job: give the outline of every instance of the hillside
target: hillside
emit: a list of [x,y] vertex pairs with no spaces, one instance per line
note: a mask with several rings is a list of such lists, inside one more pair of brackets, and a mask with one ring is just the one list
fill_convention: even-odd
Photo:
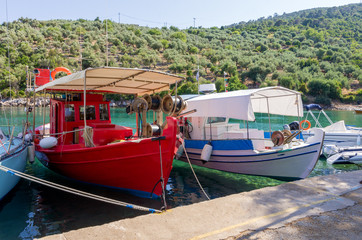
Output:
[[[316,102],[328,104],[331,99],[352,103],[362,100],[362,52],[361,48],[362,36],[362,4],[352,4],[340,7],[311,9],[232,25],[219,28],[192,28],[181,30],[175,27],[151,28],[134,25],[126,25],[108,21],[108,66],[156,69],[184,75],[186,80],[179,89],[180,93],[197,92],[196,72],[199,65],[201,82],[215,82],[219,92],[224,90],[224,73],[228,80],[228,90],[246,88],[279,85],[298,90],[307,95],[317,97]],[[65,20],[40,21],[33,19],[22,18],[8,24],[9,34],[8,38],[6,22],[0,26],[0,88],[3,98],[8,95],[9,80],[8,67],[8,44],[10,52],[10,77],[13,88],[18,96],[23,95],[25,87],[25,73],[26,65],[30,68],[53,68],[63,66],[75,71],[91,67],[105,66],[107,61],[106,21],[101,21],[97,18],[93,21],[81,19],[75,21]]]

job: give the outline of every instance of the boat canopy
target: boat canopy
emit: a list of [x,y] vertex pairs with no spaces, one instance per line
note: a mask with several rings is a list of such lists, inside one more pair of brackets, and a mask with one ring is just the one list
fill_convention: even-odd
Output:
[[268,87],[257,89],[242,90],[204,95],[199,96],[187,100],[187,108],[184,112],[196,109],[196,112],[189,114],[188,117],[225,117],[251,121],[255,120],[254,112],[275,114],[280,115],[302,117],[303,115],[303,105],[300,93],[286,88],[276,86],[278,87]]
[[165,90],[169,90],[170,85],[182,80],[183,78],[179,76],[157,71],[145,69],[116,68],[110,67],[102,67],[100,68],[92,68],[77,72],[67,76],[57,79],[38,88],[34,91],[38,92],[43,90],[56,92],[75,91],[104,92],[125,94],[140,95],[157,93]]

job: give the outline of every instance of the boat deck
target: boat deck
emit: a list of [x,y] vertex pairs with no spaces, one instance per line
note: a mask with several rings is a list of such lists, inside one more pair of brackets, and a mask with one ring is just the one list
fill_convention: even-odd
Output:
[[[338,237],[334,234],[344,234],[343,238],[352,239],[360,233],[358,221],[361,222],[362,183],[362,170],[351,172],[325,176],[315,177],[271,187],[245,192],[194,204],[175,208],[161,214],[150,214],[109,223],[99,226],[85,228],[56,235],[47,236],[42,239],[161,239],[235,239],[247,235],[253,239],[272,239],[279,235],[278,231],[286,230],[284,237],[289,238],[293,237],[302,238],[306,236],[315,239],[322,239],[328,236]],[[342,220],[347,221],[342,223],[349,227],[347,232],[340,229],[336,232],[332,227],[324,231],[317,230],[318,222],[313,225],[315,230],[298,231],[290,228],[294,224],[303,227],[305,219],[315,219],[319,217],[325,220],[319,222],[320,226],[324,228],[336,220],[335,216],[330,218],[330,214],[337,214]],[[351,210],[355,213],[351,216]],[[289,231],[290,235],[285,235]]]

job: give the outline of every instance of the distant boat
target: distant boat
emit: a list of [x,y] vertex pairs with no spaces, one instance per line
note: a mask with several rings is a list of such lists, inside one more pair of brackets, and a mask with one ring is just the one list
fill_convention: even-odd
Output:
[[[182,162],[190,159],[191,163],[200,166],[229,172],[270,177],[287,180],[301,179],[307,177],[316,165],[323,145],[324,133],[322,129],[313,128],[314,136],[305,141],[298,139],[299,130],[292,132],[288,130],[269,132],[249,127],[249,121],[255,121],[255,112],[299,117],[303,116],[301,93],[281,87],[266,87],[268,88],[253,89],[203,95],[188,99],[186,111],[197,110],[187,116],[187,120],[182,128],[185,149],[180,145],[177,155]],[[244,120],[244,124],[229,122],[230,118]]]
[[[22,172],[24,172],[27,160],[28,150],[27,144],[24,144],[22,139],[15,137],[10,140],[10,137],[6,136],[0,131],[1,146],[0,147],[0,168],[3,166],[10,169]],[[0,169],[0,200],[10,191],[12,190],[19,181],[20,177],[16,176],[11,172]]]
[[355,113],[358,114],[362,114],[362,110],[359,110],[355,109]]
[[[344,120],[339,121],[334,123],[332,121],[319,104],[310,104],[305,106],[307,112],[306,121],[310,115],[315,122],[315,127],[323,128],[325,134],[324,145],[334,145],[338,147],[343,147],[359,145],[357,142],[359,137],[362,133],[362,128],[360,127],[346,126]],[[309,137],[313,136],[313,132],[309,130],[303,130],[303,136],[305,140]],[[322,114],[328,121],[330,125],[324,126],[320,123],[319,119]],[[312,110],[317,109],[317,118]],[[311,122],[307,121],[309,124]]]
[[[161,110],[156,110],[159,117],[157,124],[150,124],[146,122],[146,112],[152,109],[152,98],[148,95],[149,102],[144,98],[136,98],[129,110],[129,113],[136,113],[136,132],[130,127],[116,125],[111,123],[110,108],[110,102],[104,98],[103,94],[115,93],[142,96],[163,91],[169,89],[170,85],[183,79],[178,76],[151,70],[103,67],[101,68],[87,69],[52,81],[36,89],[37,93],[44,91],[62,94],[51,99],[50,106],[50,125],[37,128],[36,156],[48,168],[64,176],[84,182],[124,190],[132,194],[143,197],[157,197],[163,194],[172,168],[176,138],[177,128],[176,118],[168,116],[164,125]],[[161,105],[161,99],[156,96],[156,102]],[[50,133],[45,133],[48,128]]]
[[327,158],[327,163],[331,164],[348,163],[362,164],[362,146],[346,147],[347,148],[331,146],[326,146],[327,150],[326,148],[324,152],[325,156],[328,152],[329,155],[325,157]]

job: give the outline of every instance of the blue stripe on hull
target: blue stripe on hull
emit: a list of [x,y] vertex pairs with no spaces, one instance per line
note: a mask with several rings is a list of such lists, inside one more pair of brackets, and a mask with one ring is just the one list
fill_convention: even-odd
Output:
[[[213,150],[253,150],[253,145],[251,140],[242,139],[238,139],[236,140],[212,140],[211,143],[213,147]],[[190,148],[201,149],[210,141],[200,140],[185,140],[185,144],[186,148]]]
[[111,189],[118,190],[129,193],[130,194],[139,197],[146,198],[157,199],[161,197],[153,193],[137,190],[122,188],[115,187],[104,185],[97,184],[85,182],[74,179],[72,179],[72,180],[80,182],[87,184],[103,187]]
[[[261,156],[275,154],[283,154],[285,152],[292,151],[289,149],[285,150],[283,150],[276,152],[261,153],[252,155],[218,155],[212,154],[212,156],[219,157],[246,157],[257,156]],[[311,144],[307,146],[301,147],[294,150],[298,150],[311,147],[317,145],[322,144],[319,142],[317,143]],[[190,152],[188,150],[188,153],[199,155],[201,155],[200,153],[196,153]],[[197,149],[202,150],[202,148],[199,148]],[[235,149],[238,150],[243,150],[241,149]],[[187,145],[186,148],[187,149],[188,149]],[[213,148],[213,150],[217,150],[215,149]],[[223,150],[225,150],[224,148]]]
[[[261,160],[245,161],[224,161],[210,160],[206,162],[225,163],[255,163],[262,162],[279,160],[288,158],[300,156],[315,153],[317,153],[316,149],[315,151],[312,151],[299,154],[292,155],[284,157]],[[254,157],[259,155],[257,154],[255,155],[248,155],[240,156],[222,155],[211,155],[211,157],[215,156],[220,157],[232,158],[237,157]],[[198,158],[193,158],[189,156],[190,160],[200,161],[204,161]],[[194,155],[200,155],[202,154],[188,152],[189,155],[193,154]],[[272,154],[276,154],[278,153],[274,153]],[[184,158],[184,156],[181,157]]]

